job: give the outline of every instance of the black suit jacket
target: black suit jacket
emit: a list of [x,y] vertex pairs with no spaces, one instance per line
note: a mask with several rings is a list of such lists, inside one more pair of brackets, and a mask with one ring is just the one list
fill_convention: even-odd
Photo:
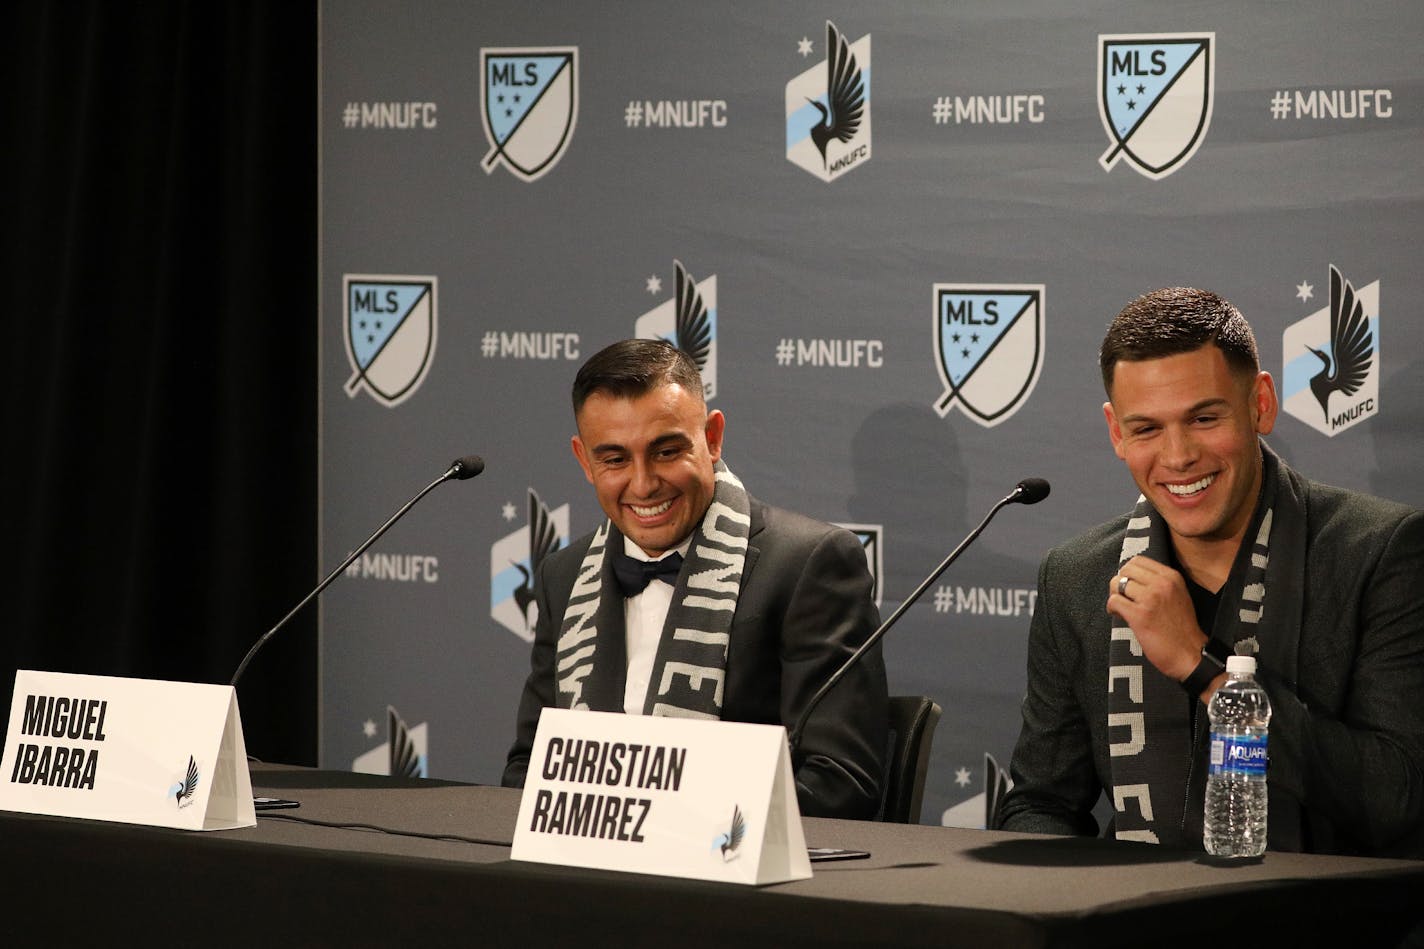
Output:
[[[1303,501],[1304,523],[1279,523],[1272,529],[1271,554],[1296,545],[1305,565],[1297,588],[1268,584],[1265,609],[1278,615],[1281,637],[1261,637],[1258,674],[1274,709],[1269,729],[1268,844],[1275,850],[1424,857],[1424,596],[1424,513],[1398,504],[1314,482],[1286,469],[1292,491]],[[1127,518],[1123,515],[1050,552],[1040,568],[1039,592],[1028,645],[1028,689],[1023,706],[1023,727],[1011,764],[1013,786],[999,812],[1001,829],[1090,835],[1097,829],[1091,811],[1100,794],[1112,788],[1107,727],[1108,615],[1105,608],[1107,582],[1116,572]],[[1200,812],[1206,747],[1197,742],[1193,806]]]
[[[863,547],[848,531],[751,499],[750,537],[737,606],[730,632],[722,713],[722,720],[793,726],[806,702],[879,624]],[[793,761],[800,809],[804,815],[870,819],[878,812],[887,740],[888,698],[883,659],[878,646],[815,708]],[[541,710],[556,703],[554,663],[558,633],[576,575],[591,540],[591,533],[544,559],[534,580],[538,614],[529,675],[518,709],[515,738],[502,779],[505,786],[522,786]],[[597,620],[600,635],[599,660],[609,667],[596,669],[584,688],[591,709],[622,712],[626,668],[623,600],[610,594],[611,557],[604,558],[604,591]],[[623,543],[617,529],[610,531],[608,546]]]

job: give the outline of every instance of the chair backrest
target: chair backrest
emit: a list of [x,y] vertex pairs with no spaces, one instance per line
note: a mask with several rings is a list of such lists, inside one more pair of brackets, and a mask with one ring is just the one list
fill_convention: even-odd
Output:
[[884,791],[879,817],[882,822],[918,823],[934,730],[942,713],[941,707],[926,696],[892,696],[889,701],[889,750],[883,784]]

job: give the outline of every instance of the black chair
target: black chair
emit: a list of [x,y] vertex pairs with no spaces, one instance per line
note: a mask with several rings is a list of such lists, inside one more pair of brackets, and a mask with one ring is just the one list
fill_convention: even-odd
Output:
[[892,696],[889,701],[889,750],[883,784],[884,790],[879,817],[880,821],[909,824],[919,822],[923,794],[934,731],[942,713],[941,707],[926,696]]

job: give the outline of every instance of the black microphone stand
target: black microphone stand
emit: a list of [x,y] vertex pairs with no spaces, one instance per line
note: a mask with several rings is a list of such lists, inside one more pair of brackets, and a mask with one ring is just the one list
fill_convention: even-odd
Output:
[[470,456],[454,461],[446,472],[422,490],[402,507],[359,546],[313,590],[254,644],[242,660],[230,682],[231,686],[235,687],[246,668],[263,645],[282,628],[308,603],[317,596],[409,510],[435,488],[446,481],[453,479],[464,480],[480,473],[484,464],[478,457]]
[[811,698],[803,709],[788,737],[790,752],[794,755],[810,715],[819,703],[860,660],[862,656],[877,644],[908,608],[914,604],[939,577],[981,533],[999,510],[1011,503],[1035,503],[1047,494],[1047,483],[1034,478],[1021,483],[1008,495],[996,503],[975,529],[971,532],[866,640]]

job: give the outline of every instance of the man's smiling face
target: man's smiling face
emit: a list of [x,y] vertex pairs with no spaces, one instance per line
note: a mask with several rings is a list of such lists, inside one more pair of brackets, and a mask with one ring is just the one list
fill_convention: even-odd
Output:
[[599,504],[618,530],[653,558],[678,545],[697,528],[710,505],[715,491],[715,463],[720,459],[725,421],[721,411],[707,411],[702,395],[675,383],[660,385],[637,397],[621,397],[597,390],[586,399],[575,417],[579,434],[572,439],[572,449],[589,482],[593,485]]
[[1209,542],[1241,539],[1252,515],[1263,472],[1257,436],[1271,432],[1278,409],[1271,375],[1233,372],[1219,347],[1210,344],[1190,352],[1154,359],[1118,361],[1114,371],[1110,401],[1103,407],[1115,453],[1125,461],[1138,488],[1164,518],[1174,538]]

